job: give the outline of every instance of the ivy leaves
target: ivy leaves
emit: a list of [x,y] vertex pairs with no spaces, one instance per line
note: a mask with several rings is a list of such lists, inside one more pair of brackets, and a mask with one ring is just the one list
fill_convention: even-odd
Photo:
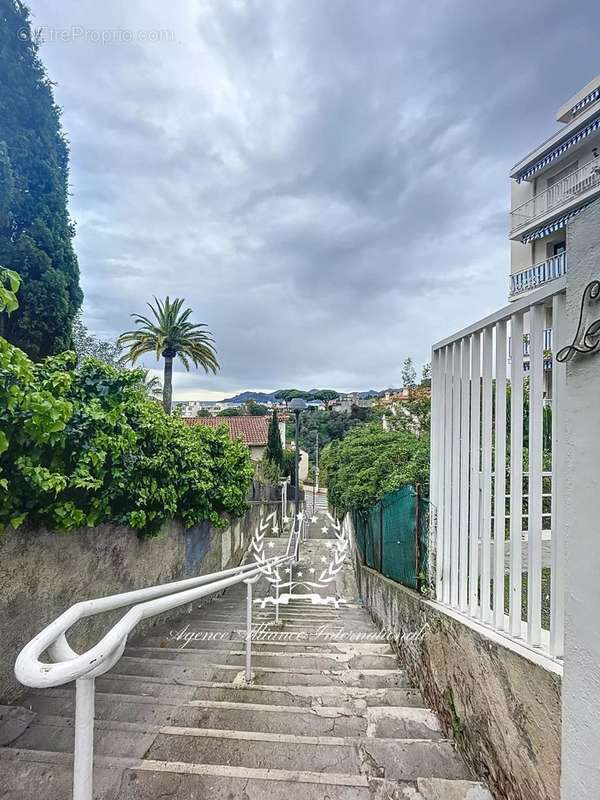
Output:
[[67,352],[35,365],[23,352],[0,337],[0,524],[45,526],[65,530],[108,522],[127,524],[146,534],[156,534],[168,519],[179,518],[187,528],[205,519],[218,526],[224,524],[223,514],[244,514],[246,495],[253,472],[247,447],[238,442],[231,442],[224,431],[203,426],[186,427],[180,420],[165,415],[159,405],[145,396],[140,370],[122,370],[93,359],[85,359],[75,372],[76,356]]
[[10,314],[17,309],[19,305],[16,294],[20,286],[21,280],[17,272],[0,266],[0,312],[5,312]]

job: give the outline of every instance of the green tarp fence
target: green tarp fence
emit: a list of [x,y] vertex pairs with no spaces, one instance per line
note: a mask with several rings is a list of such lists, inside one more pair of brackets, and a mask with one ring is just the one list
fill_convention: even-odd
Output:
[[429,524],[429,501],[421,496],[419,487],[408,485],[385,496],[366,512],[358,511],[353,512],[353,518],[356,542],[361,559],[367,566],[404,585],[417,590],[426,581],[427,569],[427,548]]

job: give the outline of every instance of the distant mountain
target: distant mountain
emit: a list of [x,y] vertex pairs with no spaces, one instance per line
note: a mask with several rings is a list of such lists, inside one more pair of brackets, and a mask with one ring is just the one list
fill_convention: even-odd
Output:
[[259,403],[274,402],[276,392],[272,393],[245,391],[232,397],[224,399],[222,402],[227,403],[245,403],[252,400]]

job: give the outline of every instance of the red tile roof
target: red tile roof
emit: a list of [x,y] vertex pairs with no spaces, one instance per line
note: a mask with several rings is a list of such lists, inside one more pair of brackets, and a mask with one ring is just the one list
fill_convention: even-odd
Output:
[[266,446],[268,437],[268,429],[270,421],[270,416],[257,416],[243,415],[245,416],[183,418],[183,422],[189,425],[206,425],[213,428],[223,425],[229,428],[229,434],[232,439],[241,439],[249,446]]

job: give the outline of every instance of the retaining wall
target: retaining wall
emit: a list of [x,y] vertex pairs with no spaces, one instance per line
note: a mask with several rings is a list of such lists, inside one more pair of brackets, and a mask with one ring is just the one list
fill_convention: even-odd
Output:
[[[6,530],[0,537],[0,702],[10,703],[25,690],[14,678],[14,664],[19,651],[43,628],[73,604],[85,600],[217,571],[239,564],[257,525],[260,514],[275,511],[280,515],[280,503],[249,503],[249,510],[243,518],[233,520],[227,529],[217,529],[204,522],[186,531],[178,522],[168,523],[158,537],[143,540],[134,530],[125,527],[106,525],[63,533],[46,530]],[[68,635],[70,645],[79,652],[91,647],[125,612],[125,608],[80,621]],[[136,633],[157,623],[156,618],[144,621],[136,629]],[[169,615],[176,616],[182,613],[182,609],[175,609]]]
[[450,615],[416,592],[401,585],[362,565],[356,555],[355,562],[360,595],[376,623],[399,637],[398,652],[401,662],[424,696],[426,703],[438,713],[447,731],[452,733],[475,778],[487,781],[496,800],[560,800],[560,759],[561,681],[559,670],[553,670],[504,645],[498,636],[494,638]]

